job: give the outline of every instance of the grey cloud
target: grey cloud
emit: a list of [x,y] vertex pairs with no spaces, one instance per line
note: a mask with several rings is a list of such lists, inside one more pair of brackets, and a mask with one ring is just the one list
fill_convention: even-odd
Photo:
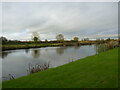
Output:
[[[56,35],[56,34],[60,33],[64,34],[66,38],[70,38],[74,36],[79,36],[80,38],[93,35],[95,39],[98,36],[96,35],[107,34],[117,34],[117,19],[118,21],[117,14],[118,14],[117,9],[117,3],[112,3],[114,2],[108,3],[83,3],[82,2],[76,3],[72,3],[67,2],[69,3],[3,3],[3,28],[3,34],[11,39],[15,38],[16,37],[15,35],[22,36],[17,38],[20,39],[18,40],[22,39],[26,40],[31,38],[30,36],[33,31],[36,31],[40,33],[41,40],[42,39],[54,39]],[[29,30],[28,31],[28,32],[25,31]]]

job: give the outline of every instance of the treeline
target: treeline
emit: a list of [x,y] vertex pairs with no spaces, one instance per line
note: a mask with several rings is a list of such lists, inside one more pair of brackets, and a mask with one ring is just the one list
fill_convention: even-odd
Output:
[[71,42],[78,42],[79,40],[80,39],[76,36],[72,39],[74,40],[69,40],[69,41],[64,39],[64,35],[62,34],[60,34],[56,35],[56,40],[53,40],[49,41],[46,39],[43,41],[40,40],[40,37],[38,33],[37,32],[33,32],[33,33],[32,37],[30,41],[25,41],[13,40],[9,40],[5,37],[2,36],[1,38],[0,36],[0,40],[2,44],[29,44],[42,43],[58,43]]
[[42,43],[40,44],[45,43],[52,43],[50,44],[55,43],[82,43],[80,44],[85,43],[83,44],[87,43],[94,44],[95,43],[99,44],[102,43],[106,43],[112,41],[120,41],[120,40],[112,39],[109,38],[105,40],[101,39],[97,40],[99,39],[95,40],[81,40],[79,41],[71,40],[57,41],[59,40],[47,41],[48,40],[44,41],[36,41],[38,42],[30,41],[26,41],[12,40],[1,40],[0,38],[0,40],[4,46],[4,44],[10,44],[8,45],[13,44],[38,44]]
[[45,41],[37,40],[39,39],[36,40],[34,36],[33,39],[31,41],[27,41],[13,40],[9,40],[5,37],[1,36],[3,37],[0,37],[0,41],[2,45],[6,45],[6,44],[11,45],[15,45],[19,44],[17,45],[24,44],[42,44],[46,43],[47,45],[47,43],[51,44],[56,43],[79,43],[82,45],[86,44],[84,45],[89,44],[97,44],[106,43],[112,41],[119,41],[120,43],[120,39],[110,39],[110,38],[103,40],[105,39],[101,39],[91,40],[89,38],[85,38],[81,40],[80,41],[78,37],[75,37],[71,40],[64,40],[63,36],[61,37],[62,36],[55,37],[58,39],[49,41],[46,39]]

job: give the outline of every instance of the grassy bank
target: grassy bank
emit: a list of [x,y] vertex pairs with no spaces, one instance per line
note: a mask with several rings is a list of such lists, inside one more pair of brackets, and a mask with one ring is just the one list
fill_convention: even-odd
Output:
[[73,46],[86,45],[91,45],[96,43],[94,42],[89,42],[85,41],[87,42],[47,42],[49,43],[41,42],[36,43],[32,42],[31,43],[29,42],[25,42],[11,43],[4,43],[1,45],[0,46],[2,49],[2,51],[9,50],[22,49],[36,48],[46,47],[50,47],[63,46]]
[[22,49],[36,48],[46,47],[50,47],[63,46],[63,44],[61,43],[56,43],[54,44],[25,44],[11,45],[2,45],[2,51],[9,50]]
[[78,60],[61,66],[54,68],[49,69],[44,71],[26,76],[13,80],[3,82],[3,88],[40,88],[115,88],[119,85],[117,85],[118,79],[118,48],[116,48],[102,53],[98,55],[90,56],[83,59]]
[[44,41],[40,42],[42,41],[38,42],[34,43],[36,42],[23,42],[19,41],[15,42],[10,42],[2,43],[0,46],[1,49],[2,47],[2,51],[8,50],[21,49],[37,48],[46,47],[50,47],[65,46],[78,46],[85,45],[89,45],[98,44],[96,45],[100,44],[104,44],[107,43],[107,46],[112,46],[112,47],[116,46],[114,47],[118,46],[118,41],[112,40],[114,41],[108,41],[110,42],[105,41],[107,42],[103,41],[105,42],[101,41],[97,42],[99,41],[76,41],[78,42],[74,41],[69,41],[59,42],[55,41],[43,42]]

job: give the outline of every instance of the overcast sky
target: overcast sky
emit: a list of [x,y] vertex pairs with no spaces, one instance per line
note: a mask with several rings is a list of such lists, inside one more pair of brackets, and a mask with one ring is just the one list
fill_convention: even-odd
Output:
[[32,31],[33,32],[39,32],[40,38],[42,40],[46,39],[50,40],[51,39],[55,39],[56,35],[60,33],[62,33],[64,35],[65,39],[71,39],[75,36],[79,36],[77,37],[82,38],[88,37],[89,38],[108,37],[116,37],[118,33],[118,3],[116,2],[90,2],[66,2],[68,3],[62,2],[64,3],[60,2],[54,3],[55,2],[47,3],[48,2],[42,3],[44,2],[35,3],[29,2],[25,3],[25,2],[12,3],[6,2],[8,3],[2,3],[2,22],[0,22],[1,25],[2,23],[2,33],[0,33],[0,36],[3,36],[2,35],[8,38],[8,39],[25,40],[31,40]]

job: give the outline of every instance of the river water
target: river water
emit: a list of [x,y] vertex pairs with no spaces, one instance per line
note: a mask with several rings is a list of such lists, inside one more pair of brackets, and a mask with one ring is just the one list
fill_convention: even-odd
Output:
[[48,63],[50,64],[50,68],[59,66],[70,62],[73,61],[86,57],[92,55],[96,54],[96,46],[94,45],[86,45],[84,46],[76,46],[60,47],[51,47],[39,48],[27,49],[13,50],[3,51],[1,55],[0,53],[0,57],[2,60],[2,80],[5,81],[3,80],[8,80],[10,79],[10,75],[14,76],[14,78],[17,78],[23,76],[28,75],[27,69],[28,70],[30,64],[34,66],[35,65],[37,64],[42,65],[46,63]]

